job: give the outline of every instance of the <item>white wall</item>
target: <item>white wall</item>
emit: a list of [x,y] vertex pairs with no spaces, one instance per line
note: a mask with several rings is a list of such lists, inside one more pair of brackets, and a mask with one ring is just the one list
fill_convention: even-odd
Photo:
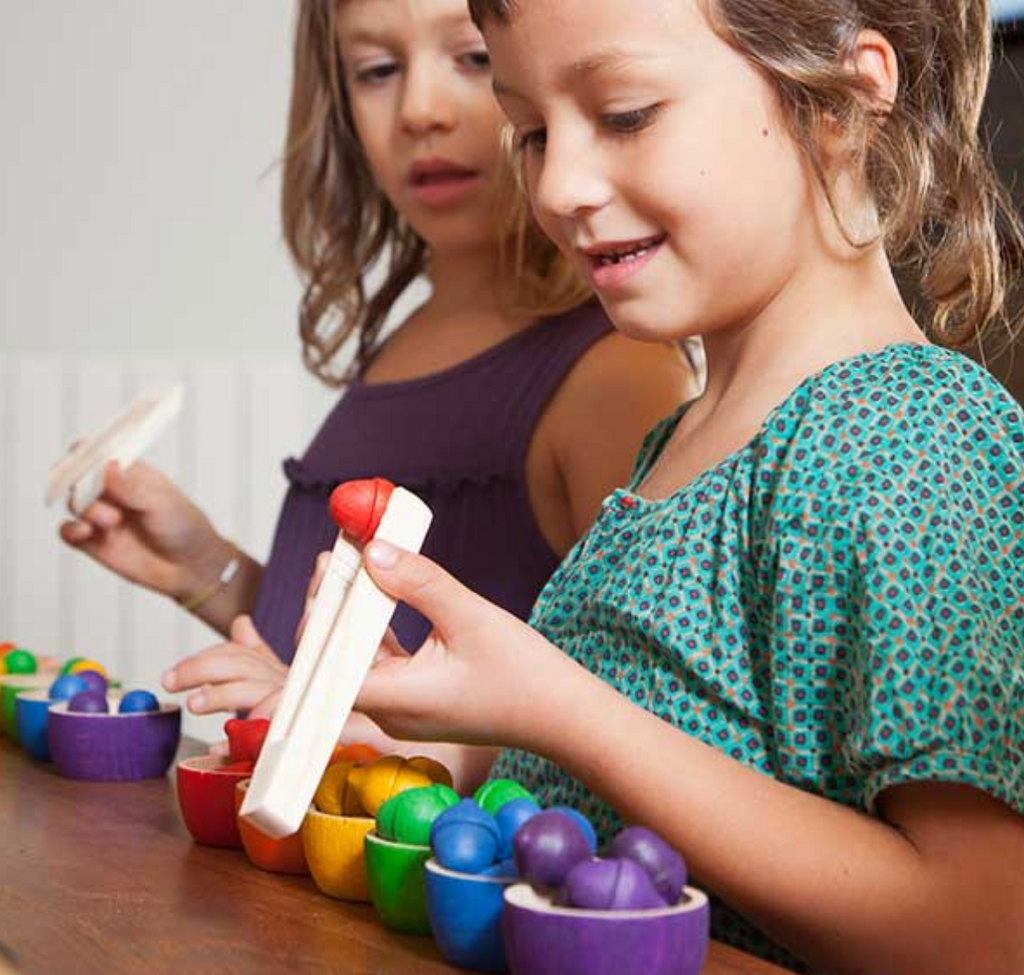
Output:
[[[280,238],[278,209],[280,151],[287,112],[293,3],[285,0],[58,0],[41,3],[0,0],[0,384],[0,638],[60,656],[86,654],[106,661],[130,684],[150,686],[170,660],[213,642],[213,635],[146,593],[134,593],[56,541],[59,513],[42,508],[45,468],[62,446],[110,416],[137,387],[156,379],[186,378],[192,392],[182,424],[155,452],[155,459],[178,477],[223,529],[259,556],[265,555],[284,484],[278,461],[303,448],[330,399],[301,367],[294,315],[301,290]],[[247,430],[246,470],[187,461],[182,437],[209,445],[234,431]],[[189,731],[210,738],[224,718],[186,724]],[[276,377],[272,396],[251,397],[268,375]],[[258,419],[260,409],[273,411],[262,426],[250,430],[239,423]]]
[[0,274],[0,351],[158,351],[178,348],[296,353],[295,312],[300,289],[286,257],[278,223],[279,158],[287,109],[293,4],[285,0],[53,0],[45,3],[0,0]]

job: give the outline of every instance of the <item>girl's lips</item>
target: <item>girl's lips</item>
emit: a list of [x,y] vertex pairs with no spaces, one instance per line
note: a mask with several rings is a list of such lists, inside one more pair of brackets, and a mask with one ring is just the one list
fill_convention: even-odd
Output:
[[448,206],[460,202],[475,190],[481,181],[481,174],[469,171],[454,172],[439,173],[420,180],[410,180],[410,191],[414,199],[425,206],[436,208]]
[[441,158],[418,161],[410,169],[408,181],[412,196],[420,203],[429,207],[443,207],[459,202],[475,189],[481,179],[481,172]]
[[656,236],[627,243],[617,244],[613,247],[603,246],[589,249],[583,253],[587,260],[590,280],[595,290],[606,292],[618,290],[624,286],[652,261],[660,250],[666,239],[666,234]]

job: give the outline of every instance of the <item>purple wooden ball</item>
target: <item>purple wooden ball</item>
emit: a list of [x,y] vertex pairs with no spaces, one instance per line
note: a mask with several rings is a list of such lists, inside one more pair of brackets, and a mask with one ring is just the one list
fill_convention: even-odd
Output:
[[89,690],[105,694],[108,687],[108,683],[105,677],[97,671],[91,670],[85,670],[77,672],[76,676],[84,682]]
[[577,863],[567,875],[561,893],[560,902],[572,907],[595,910],[641,910],[667,907],[664,898],[659,894],[646,870],[633,860],[610,858],[589,860]]
[[682,856],[656,833],[641,826],[632,826],[621,831],[612,842],[611,856],[634,861],[646,870],[660,895],[670,904],[678,903],[687,880],[687,869]]
[[513,844],[514,857],[521,876],[532,884],[544,887],[559,887],[572,867],[592,856],[587,838],[581,828],[574,820],[563,813],[547,810],[532,817],[519,828],[514,837]]
[[550,810],[561,812],[568,816],[578,823],[583,831],[588,840],[592,853],[596,854],[598,843],[596,833],[593,826],[587,817],[573,807],[565,806],[553,806]]
[[102,692],[87,690],[75,694],[68,703],[67,707],[68,711],[80,713],[108,713],[109,709],[106,697]]

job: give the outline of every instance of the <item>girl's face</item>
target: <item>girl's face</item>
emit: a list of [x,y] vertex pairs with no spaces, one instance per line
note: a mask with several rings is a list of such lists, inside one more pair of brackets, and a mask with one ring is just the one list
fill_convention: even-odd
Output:
[[498,100],[513,125],[535,214],[548,236],[582,268],[620,330],[639,338],[675,338],[748,324],[766,309],[796,276],[814,240],[814,221],[807,218],[815,185],[800,152],[779,119],[770,86],[752,66],[713,32],[694,0],[531,0],[517,4],[509,24],[485,24]]
[[495,199],[501,158],[500,133],[504,120],[492,94],[489,60],[483,40],[469,18],[465,0],[342,0],[337,11],[337,32],[349,102],[358,135],[376,181],[394,207],[435,252],[476,250],[496,245]]

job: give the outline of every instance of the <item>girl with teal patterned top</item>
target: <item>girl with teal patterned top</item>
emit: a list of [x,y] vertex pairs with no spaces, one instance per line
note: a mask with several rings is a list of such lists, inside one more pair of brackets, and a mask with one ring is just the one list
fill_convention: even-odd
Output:
[[[600,518],[551,579],[526,626],[470,593],[427,560],[374,542],[366,559],[378,583],[431,618],[435,632],[412,659],[386,644],[358,702],[391,736],[510,748],[496,754],[492,774],[517,777],[545,803],[573,803],[593,817],[606,837],[624,819],[654,827],[684,852],[699,883],[716,896],[715,936],[805,970],[896,975],[1010,975],[1024,970],[1024,415],[987,371],[954,351],[1003,318],[1009,266],[1024,259],[1021,235],[979,143],[978,124],[990,59],[989,7],[974,0],[470,0],[492,56],[495,90],[511,122],[527,188],[544,231],[584,270],[620,331],[654,341],[702,335],[707,353],[707,391],[651,433],[629,485],[606,499]],[[933,345],[906,308],[889,267],[893,261],[916,266]]]

